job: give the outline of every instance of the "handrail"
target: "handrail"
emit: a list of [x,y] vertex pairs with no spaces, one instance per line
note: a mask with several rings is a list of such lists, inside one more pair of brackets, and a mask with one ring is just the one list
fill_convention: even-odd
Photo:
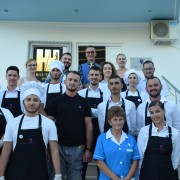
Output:
[[167,84],[173,88],[175,93],[175,94],[170,93],[174,96],[175,96],[176,103],[177,105],[177,94],[179,94],[180,96],[180,91],[169,81],[163,76],[161,76],[167,83]]
[[179,95],[180,93],[180,92],[171,82],[170,84],[170,80],[169,82],[163,75],[162,78],[175,90]]

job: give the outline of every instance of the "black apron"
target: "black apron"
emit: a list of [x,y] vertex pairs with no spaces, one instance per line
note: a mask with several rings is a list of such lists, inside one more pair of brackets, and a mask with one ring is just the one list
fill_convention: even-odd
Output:
[[128,91],[127,89],[125,99],[126,99],[134,103],[136,107],[136,110],[140,103],[141,105],[142,101],[140,94],[138,90],[136,90],[138,94],[138,96],[128,96],[129,89]]
[[48,112],[48,110],[50,106],[50,101],[54,98],[60,95],[62,95],[62,86],[60,82],[60,92],[52,93],[48,93],[50,84],[49,83],[47,87],[46,100],[46,104],[44,109],[47,114]]
[[[88,88],[86,91],[86,97],[85,97],[88,101],[90,105],[91,108],[93,108],[97,109],[97,107],[102,101],[103,103],[103,92],[99,89],[100,94],[100,98],[90,97],[88,97]],[[98,122],[98,118],[94,118],[93,116],[92,120],[93,128],[93,142],[92,149],[93,153],[96,145],[96,143],[97,139],[100,134],[99,126]]]
[[9,169],[7,177],[7,180],[48,180],[48,176],[47,169],[45,152],[46,148],[43,140],[41,123],[42,123],[41,115],[39,113],[39,127],[36,129],[21,129],[22,124],[24,117],[24,115],[23,115],[19,124],[18,132],[17,137],[17,143],[12,156],[12,160]]
[[171,163],[172,145],[172,137],[171,128],[168,126],[169,137],[164,137],[152,136],[152,125],[151,123],[149,130],[149,138],[143,160],[142,165],[140,172],[140,180],[178,180],[176,172],[173,168],[172,161]]
[[[7,123],[4,115],[1,109],[0,110],[0,140],[2,138],[5,132],[5,128]],[[2,151],[2,148],[0,148],[0,155]]]
[[[111,126],[108,121],[107,119],[107,115],[109,107],[109,100],[108,100],[106,105],[105,118],[104,128],[104,132],[107,132],[111,127]],[[128,124],[127,125],[127,120],[126,120],[123,127],[123,131],[126,133],[130,132],[129,131]],[[126,114],[125,107],[125,103],[123,97],[122,99],[122,103],[121,107],[124,111]]]
[[18,97],[16,98],[5,98],[6,92],[6,90],[3,95],[1,107],[5,108],[9,110],[10,110],[10,112],[14,115],[12,116],[16,117],[22,114],[23,114],[22,109],[21,111],[20,96],[20,91],[18,91]]

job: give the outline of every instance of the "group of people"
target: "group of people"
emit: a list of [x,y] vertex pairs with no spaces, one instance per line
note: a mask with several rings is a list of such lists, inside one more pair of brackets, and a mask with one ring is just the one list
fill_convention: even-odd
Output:
[[116,61],[120,69],[116,70],[113,64],[107,61],[99,65],[95,63],[96,51],[93,46],[88,46],[86,49],[87,62],[79,66],[79,71],[70,70],[72,62],[72,56],[68,52],[63,54],[60,61],[54,59],[49,65],[50,72],[44,84],[37,80],[35,75],[37,64],[35,60],[31,59],[26,62],[27,76],[19,79],[19,69],[15,66],[8,67],[6,73],[7,87],[0,92],[0,145],[1,149],[0,164],[0,180],[42,180],[85,180],[87,166],[93,157],[96,161],[99,180],[130,180],[134,178],[136,180],[178,180],[178,175],[177,171],[180,155],[180,121],[179,117],[180,113],[179,107],[167,99],[168,89],[166,83],[162,80],[154,76],[155,69],[152,61],[144,61],[142,70],[145,78],[141,77],[138,72],[133,69],[128,70],[126,67],[126,56],[118,53]]

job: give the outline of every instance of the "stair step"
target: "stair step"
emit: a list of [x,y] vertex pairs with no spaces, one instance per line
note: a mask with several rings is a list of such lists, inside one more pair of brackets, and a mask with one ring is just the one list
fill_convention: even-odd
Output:
[[97,176],[86,176],[86,180],[97,180]]
[[92,161],[88,163],[88,166],[86,174],[86,179],[89,180],[95,180],[96,179],[97,180],[97,170],[96,161],[92,160]]

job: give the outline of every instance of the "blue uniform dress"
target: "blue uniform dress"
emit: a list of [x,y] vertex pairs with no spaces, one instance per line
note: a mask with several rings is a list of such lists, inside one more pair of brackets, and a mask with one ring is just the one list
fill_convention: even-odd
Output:
[[[112,134],[111,129],[106,132],[108,133],[102,133],[98,138],[95,150],[93,157],[93,159],[98,160],[105,162],[108,167],[120,178],[122,178],[126,177],[131,167],[131,163],[135,160],[139,160],[140,156],[135,138],[132,136],[123,132],[119,143]],[[100,170],[100,173],[99,180],[109,180],[111,179],[107,176]]]

